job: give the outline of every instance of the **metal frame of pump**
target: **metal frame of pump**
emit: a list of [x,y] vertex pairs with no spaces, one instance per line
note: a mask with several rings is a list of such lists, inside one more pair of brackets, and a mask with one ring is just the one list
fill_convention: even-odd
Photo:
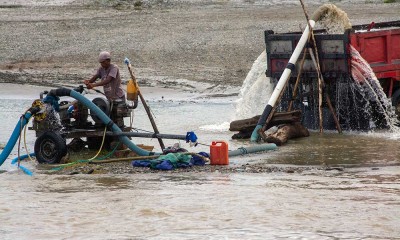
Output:
[[[97,137],[99,138],[112,137],[117,141],[125,145],[126,147],[139,156],[144,156],[161,155],[161,153],[153,152],[143,149],[133,143],[130,139],[131,137],[176,139],[183,140],[196,146],[197,144],[197,135],[193,132],[188,132],[184,135],[152,133],[146,133],[132,132],[130,128],[125,128],[121,130],[122,125],[118,123],[118,119],[128,115],[123,106],[120,110],[118,105],[114,112],[117,114],[117,122],[113,121],[104,110],[107,106],[104,101],[96,100],[91,101],[82,95],[83,87],[80,87],[77,91],[70,89],[63,88],[55,89],[43,94],[47,94],[45,98],[37,101],[38,108],[44,109],[50,105],[50,107],[59,110],[60,107],[58,103],[60,97],[66,96],[74,98],[80,106],[77,110],[81,109],[79,114],[74,116],[80,120],[85,119],[85,113],[88,108],[90,115],[97,124],[84,124],[85,128],[82,129],[74,128],[69,129],[64,127],[55,130],[47,128],[37,131],[39,135],[35,143],[35,153],[37,160],[41,163],[58,163],[67,152],[66,139],[76,137]],[[47,117],[42,114],[35,115],[35,121],[43,120]],[[71,103],[60,106],[66,106]],[[68,106],[64,108],[70,109]],[[79,126],[83,124],[80,122]],[[33,130],[38,130],[33,128]]]
[[[47,92],[40,93],[41,99],[36,100],[32,105],[48,109],[48,111],[56,111],[60,118],[61,127],[52,126],[53,123],[47,119],[46,110],[34,117],[33,124],[30,130],[35,130],[37,138],[35,142],[35,151],[36,157],[39,163],[58,163],[66,154],[68,150],[66,139],[76,139],[87,138],[86,143],[90,149],[99,149],[103,145],[108,148],[113,139],[118,139],[118,137],[106,136],[103,134],[106,130],[106,125],[93,110],[91,110],[84,104],[80,101],[61,101],[58,103],[58,96],[52,96]],[[124,126],[123,121],[124,117],[130,117],[132,110],[124,105],[116,105],[112,106],[108,100],[102,97],[92,99],[92,103],[108,116],[112,117],[119,128]],[[85,143],[82,141],[77,141],[77,145],[81,146],[74,150],[81,150]],[[84,91],[81,85],[76,91],[81,93]],[[129,132],[129,128],[122,129]]]

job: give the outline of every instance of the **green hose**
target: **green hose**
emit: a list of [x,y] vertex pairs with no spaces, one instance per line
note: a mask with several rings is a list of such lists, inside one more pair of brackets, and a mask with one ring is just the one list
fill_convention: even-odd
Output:
[[276,144],[272,143],[268,143],[270,144],[253,145],[255,146],[245,147],[238,148],[237,150],[235,150],[229,151],[229,157],[237,156],[252,153],[264,151],[274,150],[278,148],[277,147]]

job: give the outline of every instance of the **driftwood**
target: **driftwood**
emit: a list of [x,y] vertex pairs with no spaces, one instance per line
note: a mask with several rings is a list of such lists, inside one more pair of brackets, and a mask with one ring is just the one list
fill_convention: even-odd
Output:
[[[230,123],[229,131],[239,131],[239,133],[234,134],[231,139],[245,139],[250,138],[251,134],[258,122],[260,115],[258,115],[251,118],[241,120],[237,120]],[[270,122],[267,124],[266,129],[279,125],[284,124],[290,124],[301,121],[301,111],[297,110],[297,111],[274,113],[274,114]]]
[[280,146],[287,142],[289,139],[301,137],[308,137],[309,133],[308,129],[303,126],[300,122],[296,122],[291,124],[286,124],[279,127],[277,131],[271,134],[269,134],[265,140],[270,143],[274,143],[279,146]]

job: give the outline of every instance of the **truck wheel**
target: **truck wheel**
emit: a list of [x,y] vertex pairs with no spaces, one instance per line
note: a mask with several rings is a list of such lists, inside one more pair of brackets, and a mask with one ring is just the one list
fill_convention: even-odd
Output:
[[400,117],[400,89],[397,89],[392,96],[392,106],[394,106],[395,110],[395,112],[398,118]]
[[35,154],[37,159],[39,163],[46,164],[50,164],[59,163],[62,158],[66,155],[67,151],[67,147],[65,139],[62,138],[60,134],[53,132],[47,131],[49,132],[44,132],[41,136],[36,139],[34,149]]

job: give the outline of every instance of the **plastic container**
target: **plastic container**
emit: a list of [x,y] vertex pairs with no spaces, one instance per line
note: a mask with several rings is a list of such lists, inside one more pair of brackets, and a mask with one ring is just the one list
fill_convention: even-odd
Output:
[[131,78],[127,84],[127,100],[133,101],[137,101],[138,99],[138,88],[135,82],[134,82]]
[[210,147],[210,164],[213,165],[229,165],[229,161],[228,144],[226,141],[213,141]]

